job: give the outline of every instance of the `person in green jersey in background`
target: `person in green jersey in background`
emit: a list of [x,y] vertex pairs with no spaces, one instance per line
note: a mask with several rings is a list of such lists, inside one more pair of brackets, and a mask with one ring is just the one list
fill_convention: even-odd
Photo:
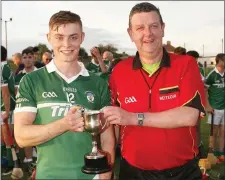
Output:
[[216,65],[214,69],[207,75],[205,82],[205,86],[207,87],[206,96],[207,103],[206,110],[210,113],[208,117],[208,123],[211,124],[211,115],[213,112],[214,116],[214,120],[213,135],[214,139],[213,148],[216,152],[216,138],[218,135],[218,131],[219,133],[219,153],[215,152],[215,154],[218,158],[220,161],[224,162],[224,123],[225,103],[225,88],[224,83],[225,75],[224,77],[225,58],[225,54],[219,53],[216,57]]
[[107,65],[104,63],[106,62],[104,62],[99,49],[98,47],[93,47],[91,50],[91,58],[92,58],[88,65],[86,66],[87,70],[93,73],[94,73],[99,76],[103,73],[107,73],[108,69]]
[[[22,51],[22,62],[24,65],[24,69],[20,71],[19,72],[15,77],[15,91],[17,92],[19,84],[21,80],[25,75],[29,73],[37,70],[37,69],[34,65],[35,61],[34,56],[34,54],[31,48],[27,48]],[[25,154],[25,158],[23,162],[25,163],[25,167],[30,175],[31,175],[32,172],[34,167],[34,164],[32,156],[33,156],[33,148],[31,147],[25,147],[24,150]],[[36,158],[35,156],[34,158]]]
[[34,55],[33,51],[29,48],[27,48],[22,51],[22,62],[24,65],[24,69],[18,72],[18,73],[15,77],[15,82],[16,92],[18,87],[19,86],[19,82],[20,82],[23,76],[29,73],[37,70],[37,69],[34,65]]
[[1,46],[1,118],[0,116],[1,122],[1,127],[3,139],[4,142],[6,147],[7,165],[7,167],[3,170],[1,175],[4,176],[11,174],[13,171],[13,166],[14,164],[12,156],[13,151],[15,151],[13,139],[13,124],[14,124],[13,120],[12,113],[15,107],[15,90],[14,92],[15,80],[13,74],[7,62],[7,51],[5,47]]
[[[17,103],[15,111],[15,136],[19,146],[22,147],[37,146],[37,158],[36,179],[99,179],[110,179],[113,172],[109,172],[97,175],[91,175],[82,173],[81,169],[84,164],[84,155],[92,150],[91,134],[84,132],[84,121],[82,116],[75,106],[80,105],[88,109],[97,110],[110,105],[110,95],[108,87],[102,78],[92,73],[87,71],[82,63],[78,62],[78,54],[85,35],[82,26],[82,22],[79,15],[68,11],[60,11],[51,17],[49,23],[49,32],[47,35],[48,40],[54,51],[54,59],[44,67],[23,77],[20,82],[17,97]],[[102,150],[109,153],[109,162],[114,165],[115,137],[111,124],[100,136]]]

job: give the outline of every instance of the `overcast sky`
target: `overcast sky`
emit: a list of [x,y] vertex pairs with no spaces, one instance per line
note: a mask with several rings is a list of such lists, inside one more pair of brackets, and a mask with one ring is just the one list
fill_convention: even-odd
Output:
[[[2,1],[2,20],[8,20],[11,16],[14,21],[7,23],[8,29],[8,45],[9,57],[16,52],[20,52],[28,46],[33,46],[39,43],[48,43],[46,39],[46,34],[48,30],[48,23],[51,16],[55,13],[61,10],[70,10],[80,15],[84,26],[84,31],[86,35],[84,42],[82,45],[89,53],[90,48],[99,44],[100,42],[104,44],[109,43],[115,44],[121,52],[125,51],[130,54],[135,54],[135,46],[130,40],[127,31],[129,13],[132,7],[137,3],[142,1],[132,1],[128,2],[122,1],[81,1],[74,2],[70,1],[17,1]],[[189,1],[184,2],[162,1],[150,1],[160,9],[163,19],[166,24],[164,42],[171,41],[173,46],[185,46],[187,50],[193,49],[198,51],[202,56],[203,52],[203,43],[204,45],[204,56],[215,55],[222,51],[222,40],[224,37],[224,1],[215,1],[211,2],[207,1],[197,1],[193,2]],[[2,22],[2,44],[5,45],[5,26]]]

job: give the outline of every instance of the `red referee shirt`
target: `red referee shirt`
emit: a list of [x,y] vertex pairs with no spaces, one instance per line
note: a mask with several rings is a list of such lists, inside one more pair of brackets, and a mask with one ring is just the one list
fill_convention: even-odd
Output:
[[[205,100],[204,93],[204,86],[202,82],[196,60],[189,56],[169,54],[163,48],[163,57],[160,64],[160,68],[151,77],[147,72],[142,69],[142,65],[138,53],[133,57],[121,61],[114,69],[109,82],[111,91],[112,103],[130,112],[160,112],[182,106],[188,106],[198,109],[201,113],[205,114],[204,107]],[[184,164],[198,154],[198,150],[196,142],[196,127],[188,127],[169,129],[134,126],[121,126],[120,136],[121,138],[121,152],[123,157],[132,165],[141,169],[148,170],[161,170],[176,167]]]

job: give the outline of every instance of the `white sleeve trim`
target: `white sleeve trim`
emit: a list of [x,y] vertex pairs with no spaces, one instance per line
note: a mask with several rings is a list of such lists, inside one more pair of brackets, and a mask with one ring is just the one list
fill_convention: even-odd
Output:
[[37,112],[37,108],[35,107],[21,107],[19,108],[15,108],[14,113],[21,112],[32,112],[36,113]]

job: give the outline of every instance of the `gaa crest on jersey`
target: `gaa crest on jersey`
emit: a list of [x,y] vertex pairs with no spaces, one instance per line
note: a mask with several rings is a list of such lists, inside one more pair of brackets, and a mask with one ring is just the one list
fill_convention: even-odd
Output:
[[95,96],[93,92],[89,91],[86,91],[85,93],[87,97],[87,100],[92,103],[94,102],[94,96]]

